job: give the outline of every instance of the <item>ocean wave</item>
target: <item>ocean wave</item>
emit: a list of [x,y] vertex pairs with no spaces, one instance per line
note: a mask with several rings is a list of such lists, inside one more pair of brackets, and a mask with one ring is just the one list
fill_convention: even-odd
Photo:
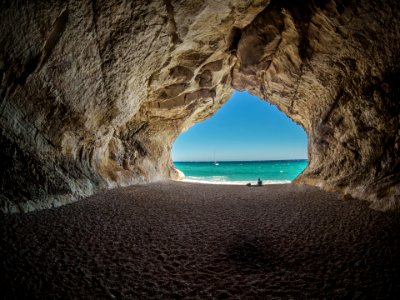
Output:
[[[253,185],[257,185],[257,181],[234,181],[230,180],[223,176],[214,176],[212,177],[217,177],[220,179],[214,180],[214,178],[210,179],[206,179],[199,177],[186,177],[180,181],[184,182],[194,183],[207,184],[215,184],[236,185],[245,185],[249,183],[249,182]],[[292,182],[288,180],[287,180],[263,180],[263,185],[276,184],[287,184]]]

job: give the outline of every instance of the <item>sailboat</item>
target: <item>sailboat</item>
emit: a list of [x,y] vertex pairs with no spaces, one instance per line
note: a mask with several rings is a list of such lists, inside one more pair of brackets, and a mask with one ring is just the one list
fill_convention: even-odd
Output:
[[215,150],[214,152],[214,163],[212,163],[216,166],[220,165],[219,164],[215,159]]

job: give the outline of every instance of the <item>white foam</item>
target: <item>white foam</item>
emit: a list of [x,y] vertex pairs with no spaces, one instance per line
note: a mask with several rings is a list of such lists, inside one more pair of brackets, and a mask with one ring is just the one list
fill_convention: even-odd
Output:
[[[205,184],[236,185],[245,185],[249,183],[249,182],[253,185],[257,185],[257,181],[251,182],[253,181],[230,181],[225,178],[227,177],[221,176],[214,176],[217,177],[222,177],[226,179],[222,180],[208,180],[196,177],[187,178],[187,177],[180,181],[184,182],[195,183]],[[292,182],[288,180],[287,180],[263,180],[263,185],[276,184],[287,184]]]

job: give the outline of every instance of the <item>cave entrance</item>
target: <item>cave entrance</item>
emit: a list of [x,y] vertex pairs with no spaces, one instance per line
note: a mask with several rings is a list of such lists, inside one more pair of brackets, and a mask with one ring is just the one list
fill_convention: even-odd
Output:
[[173,145],[172,156],[175,167],[186,175],[184,180],[195,182],[242,184],[250,182],[255,183],[259,177],[265,183],[288,183],[298,176],[305,168],[307,164],[307,135],[302,127],[293,121],[274,106],[246,92],[235,91],[227,102],[210,118],[204,121],[197,123],[178,137]]

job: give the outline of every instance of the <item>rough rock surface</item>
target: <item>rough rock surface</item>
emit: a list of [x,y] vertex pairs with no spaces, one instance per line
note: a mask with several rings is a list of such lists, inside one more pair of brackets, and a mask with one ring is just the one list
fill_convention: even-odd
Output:
[[0,164],[1,208],[4,212],[25,211],[61,205],[107,188],[178,176],[170,158],[171,144],[180,133],[194,123],[210,116],[228,99],[233,88],[249,91],[276,105],[289,116],[304,127],[309,137],[309,165],[296,182],[316,185],[371,201],[375,209],[392,209],[400,206],[400,142],[399,65],[400,33],[398,1],[358,1],[354,0],[316,1],[264,0],[124,1],[5,1],[0,4],[0,119],[1,160]]

